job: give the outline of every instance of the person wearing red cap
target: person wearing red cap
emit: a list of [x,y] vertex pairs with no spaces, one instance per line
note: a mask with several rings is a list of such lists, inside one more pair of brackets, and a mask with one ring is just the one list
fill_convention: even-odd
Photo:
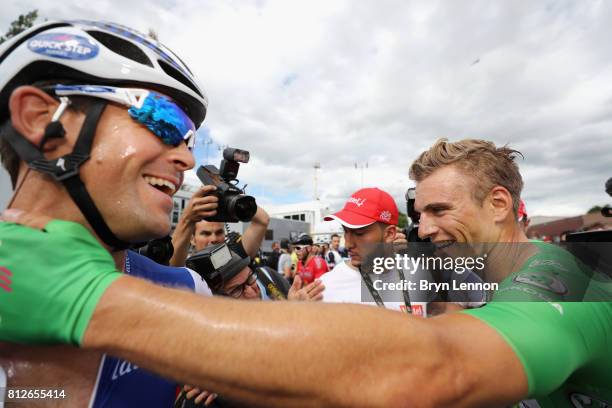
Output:
[[[322,276],[321,280],[326,288],[323,301],[328,302],[353,303],[362,303],[361,295],[362,279],[360,268],[367,251],[370,246],[378,244],[389,244],[393,242],[397,233],[397,225],[399,214],[396,203],[388,193],[378,188],[364,188],[355,192],[347,201],[342,210],[324,218],[325,222],[335,220],[341,224],[344,230],[345,246],[350,256],[350,260],[337,264],[332,271]],[[405,305],[400,302],[385,302],[385,305],[393,309],[404,309]]]
[[[66,241],[70,250],[87,248],[97,256],[87,263],[80,262],[60,271],[51,264],[42,272],[53,277],[71,276],[75,282],[62,287],[62,296],[52,296],[53,292],[24,284],[25,274],[12,274],[16,287],[7,298],[26,307],[6,314],[8,302],[4,302],[0,340],[25,343],[70,343],[89,350],[113,352],[145,368],[185,382],[204,384],[246,406],[460,406],[467,407],[509,406],[529,397],[537,397],[539,406],[607,406],[612,399],[610,340],[612,336],[612,283],[599,270],[592,274],[577,270],[575,257],[560,247],[539,242],[530,243],[515,222],[523,182],[515,161],[518,151],[483,140],[465,140],[452,143],[442,138],[411,165],[410,176],[417,184],[415,209],[420,212],[419,237],[430,238],[439,249],[461,244],[495,243],[493,250],[504,250],[500,243],[523,244],[536,253],[518,251],[495,262],[513,273],[504,278],[492,302],[481,308],[422,320],[379,308],[295,302],[272,305],[267,302],[233,302],[165,288],[113,270],[112,259],[100,257],[105,248],[90,246],[84,239]],[[74,310],[88,294],[81,286],[113,274],[114,279],[91,309],[75,317],[56,313],[49,330],[42,330],[39,324],[24,324],[28,317],[47,311]],[[3,214],[11,229],[17,221],[41,229],[54,222],[34,214]],[[278,359],[278,350],[296,349],[289,359]],[[63,329],[54,322],[60,318],[79,327]],[[87,279],[75,280],[76,272],[88,265]],[[265,369],[253,369],[253,363],[265,364]],[[7,253],[7,241],[4,237],[1,249]]]

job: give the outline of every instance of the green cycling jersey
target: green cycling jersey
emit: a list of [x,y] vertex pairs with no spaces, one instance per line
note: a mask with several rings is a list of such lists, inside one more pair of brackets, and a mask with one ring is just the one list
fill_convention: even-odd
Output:
[[122,274],[116,270],[113,258],[81,224],[58,220],[49,222],[42,231],[7,222],[0,222],[0,340],[9,342],[64,343],[80,345],[96,305],[107,287]]
[[482,308],[463,312],[480,319],[495,329],[510,345],[522,363],[528,379],[529,396],[536,399],[540,407],[605,407],[612,406],[612,320],[612,280],[606,274],[590,272],[568,252],[556,246],[540,242],[534,242],[538,250],[520,269],[509,276],[501,283],[491,303]]

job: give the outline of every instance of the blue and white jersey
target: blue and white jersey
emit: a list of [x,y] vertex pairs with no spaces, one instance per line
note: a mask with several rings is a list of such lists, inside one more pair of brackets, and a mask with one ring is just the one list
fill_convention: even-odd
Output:
[[[130,407],[165,408],[173,407],[178,384],[151,373],[127,361],[107,355],[103,355],[89,406],[93,408],[126,408]],[[152,281],[161,285],[187,289],[206,296],[213,296],[209,288],[197,273],[187,268],[171,267],[160,265],[149,259],[132,251],[128,251],[125,266],[125,273]]]

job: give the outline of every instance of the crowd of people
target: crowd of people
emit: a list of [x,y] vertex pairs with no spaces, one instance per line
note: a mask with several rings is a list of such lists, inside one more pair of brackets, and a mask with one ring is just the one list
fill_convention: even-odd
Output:
[[253,262],[264,236],[270,217],[259,207],[243,236],[228,234],[222,223],[204,220],[216,214],[220,204],[214,186],[204,186],[192,197],[171,239],[175,250],[168,265],[160,265],[128,248],[170,232],[169,214],[184,173],[195,165],[190,149],[195,132],[206,116],[208,99],[183,61],[156,41],[126,27],[101,22],[67,21],[41,23],[0,47],[0,155],[13,183],[14,195],[0,222],[0,361],[3,398],[9,402],[98,407],[219,405],[266,406],[543,406],[605,406],[612,402],[612,381],[607,373],[612,365],[612,280],[605,270],[584,271],[577,259],[560,247],[526,238],[521,211],[523,180],[515,159],[519,152],[482,139],[438,140],[410,164],[409,176],[416,184],[415,210],[419,213],[418,238],[429,241],[434,255],[468,247],[474,257],[486,258],[486,274],[443,269],[437,276],[425,267],[410,272],[395,266],[380,276],[387,283],[442,280],[477,286],[484,278],[500,286],[493,294],[452,287],[417,299],[403,286],[391,300],[379,291],[367,266],[374,250],[387,258],[414,247],[398,229],[398,208],[391,195],[378,188],[362,188],[350,196],[343,207],[327,218],[341,223],[346,254],[340,249],[340,236],[333,236],[328,249],[316,245],[308,234],[279,242],[277,260],[268,265]]

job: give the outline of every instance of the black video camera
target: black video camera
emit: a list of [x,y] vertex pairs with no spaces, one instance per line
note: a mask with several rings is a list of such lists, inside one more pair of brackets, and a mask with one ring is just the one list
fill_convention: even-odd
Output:
[[410,226],[406,226],[404,233],[408,242],[430,242],[429,238],[424,239],[419,238],[418,233],[419,224],[420,220],[420,213],[415,210],[416,190],[412,187],[407,190],[405,195],[407,210],[407,215],[411,222]]
[[216,194],[219,199],[217,213],[215,216],[207,218],[204,220],[215,222],[239,222],[237,221],[249,222],[253,217],[257,210],[257,205],[255,199],[251,196],[245,195],[243,190],[238,187],[236,178],[238,173],[240,162],[245,163],[249,161],[249,151],[232,148],[226,148],[223,152],[223,158],[219,169],[213,165],[200,166],[197,172],[198,178],[206,185],[213,185],[217,187]]

